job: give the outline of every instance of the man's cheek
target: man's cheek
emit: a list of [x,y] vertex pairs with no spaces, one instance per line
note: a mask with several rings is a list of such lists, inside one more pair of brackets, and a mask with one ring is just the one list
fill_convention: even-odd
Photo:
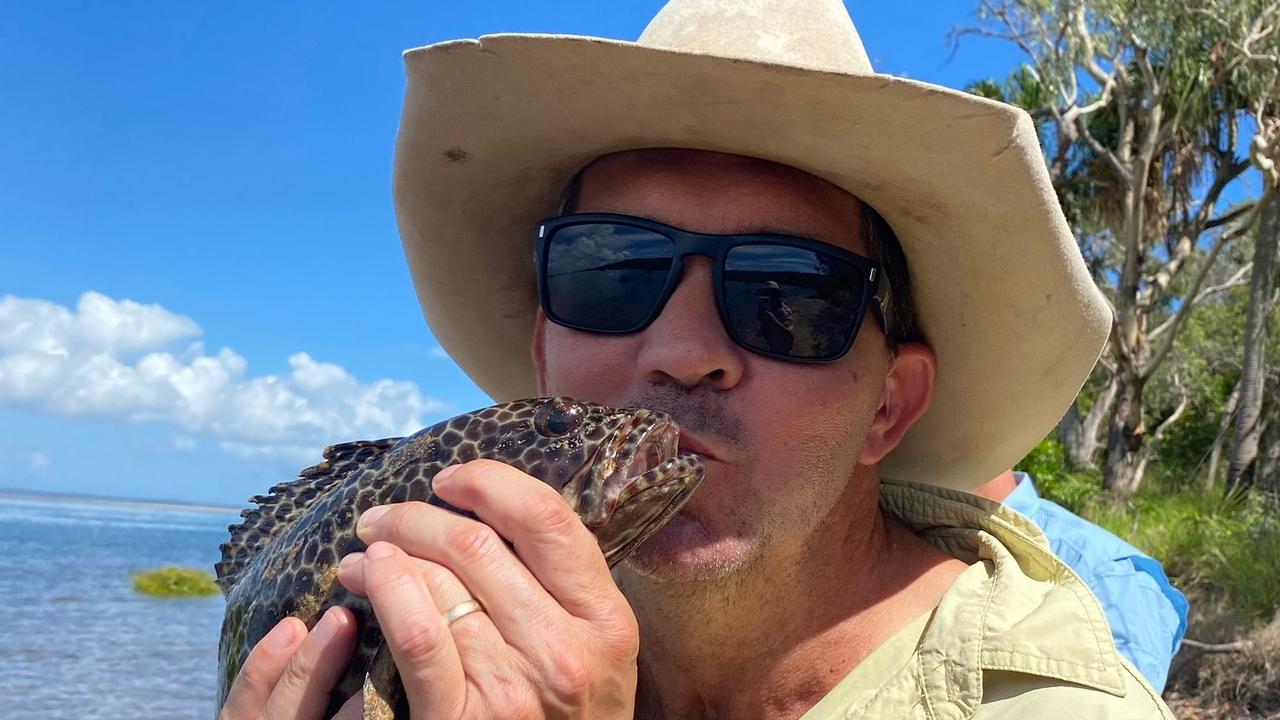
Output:
[[625,359],[615,358],[609,353],[602,353],[590,347],[573,347],[568,343],[555,347],[549,341],[547,351],[547,383],[548,395],[568,395],[581,400],[609,404],[616,401],[609,397],[623,387],[627,369]]

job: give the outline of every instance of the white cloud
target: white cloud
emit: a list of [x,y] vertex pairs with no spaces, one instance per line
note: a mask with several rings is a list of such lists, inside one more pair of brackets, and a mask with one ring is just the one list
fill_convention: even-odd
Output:
[[249,376],[246,360],[228,347],[207,355],[197,322],[159,307],[86,292],[74,310],[40,299],[0,296],[0,404],[55,416],[113,422],[159,422],[182,432],[183,445],[193,445],[197,435],[217,440],[224,449],[244,457],[312,458],[323,445],[352,439],[383,437],[409,433],[424,425],[428,415],[449,409],[447,404],[421,393],[413,382],[386,380],[363,383],[339,365],[317,361],[305,352],[289,357],[289,374]]
[[158,347],[166,346],[176,340],[199,336],[199,326],[190,318],[172,313],[156,305],[144,305],[128,300],[117,301],[96,292],[86,292],[81,297],[75,311],[45,300],[17,298],[12,296],[0,297],[0,350],[8,354],[28,351],[65,357],[74,354],[108,352],[124,357]]
[[450,359],[451,357],[448,352],[440,345],[435,345],[430,349],[428,353],[431,358],[438,359]]

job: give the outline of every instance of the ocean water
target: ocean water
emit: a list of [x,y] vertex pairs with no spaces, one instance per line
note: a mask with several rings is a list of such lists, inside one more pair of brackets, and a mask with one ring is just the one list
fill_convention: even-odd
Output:
[[208,719],[215,717],[217,648],[224,603],[221,596],[196,599],[154,599],[133,592],[131,573],[170,564],[211,569],[220,556],[218,545],[227,538],[226,525],[239,520],[235,512],[64,500],[0,498],[0,718],[85,719],[89,718]]

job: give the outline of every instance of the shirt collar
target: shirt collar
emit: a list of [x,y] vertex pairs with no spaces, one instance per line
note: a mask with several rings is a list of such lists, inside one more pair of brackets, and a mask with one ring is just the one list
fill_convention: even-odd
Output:
[[920,642],[922,692],[931,704],[952,703],[968,714],[982,701],[982,670],[1004,670],[1055,678],[1123,696],[1125,684],[1123,667],[1102,608],[1081,579],[1049,549],[1047,538],[1032,521],[1002,506],[967,493],[934,486],[885,480],[881,486],[881,504],[924,539],[971,565],[944,595]]

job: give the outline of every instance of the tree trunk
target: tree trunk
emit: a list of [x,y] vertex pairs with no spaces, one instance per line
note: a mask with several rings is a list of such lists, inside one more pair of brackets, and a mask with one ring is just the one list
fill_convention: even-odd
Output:
[[1234,488],[1243,484],[1250,469],[1257,457],[1261,430],[1261,412],[1266,374],[1265,369],[1267,312],[1274,282],[1277,244],[1280,240],[1280,200],[1272,198],[1263,209],[1256,239],[1247,312],[1242,371],[1240,383],[1241,389],[1232,455],[1228,469],[1228,487]]
[[1205,490],[1211,490],[1216,486],[1222,451],[1226,441],[1226,437],[1235,415],[1239,400],[1240,392],[1240,384],[1238,380],[1223,409],[1218,430],[1210,455],[1207,474],[1204,483]]
[[1106,462],[1103,471],[1103,486],[1118,501],[1128,501],[1136,493],[1138,481],[1138,454],[1145,439],[1143,408],[1146,362],[1145,311],[1139,304],[1139,282],[1144,253],[1143,234],[1144,209],[1140,189],[1145,189],[1146,159],[1129,164],[1136,177],[1124,192],[1124,214],[1120,236],[1124,247],[1124,259],[1116,285],[1115,302],[1116,322],[1112,345],[1115,352],[1117,393],[1108,430]]
[[1113,377],[1096,399],[1086,415],[1081,415],[1078,400],[1071,405],[1059,424],[1059,436],[1063,446],[1066,470],[1079,470],[1095,467],[1095,457],[1101,445],[1099,429],[1107,417],[1115,399],[1117,383]]
[[1145,471],[1157,448],[1160,441],[1167,430],[1183,416],[1190,403],[1190,395],[1176,372],[1172,376],[1173,383],[1179,391],[1181,396],[1177,407],[1155,428],[1138,453],[1138,462],[1130,484],[1135,488],[1139,487],[1145,475]]
[[1140,450],[1145,439],[1146,430],[1143,424],[1143,399],[1144,379],[1134,371],[1119,370],[1117,396],[1108,433],[1107,458],[1103,473],[1103,487],[1112,493],[1117,501],[1127,501],[1133,497],[1141,480],[1137,473]]
[[1256,486],[1270,492],[1278,503],[1280,503],[1280,402],[1272,397],[1264,409],[1268,418],[1263,429],[1260,453],[1256,461],[1255,480]]

